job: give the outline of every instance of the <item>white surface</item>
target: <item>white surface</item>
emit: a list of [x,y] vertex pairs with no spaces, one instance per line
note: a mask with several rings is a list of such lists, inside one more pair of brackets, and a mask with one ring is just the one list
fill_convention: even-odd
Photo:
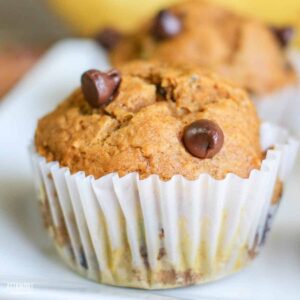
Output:
[[66,297],[74,299],[132,299],[136,298],[149,299],[293,299],[300,299],[300,202],[299,197],[300,159],[289,183],[271,234],[261,256],[247,269],[233,276],[214,283],[187,288],[164,291],[148,292],[110,287],[94,284],[70,271],[61,261],[53,249],[41,224],[32,183],[32,178],[27,149],[32,138],[37,119],[52,108],[78,84],[81,73],[88,68],[106,68],[105,58],[96,45],[89,42],[72,40],[60,43],[48,53],[30,74],[11,92],[0,106],[0,299],[66,299]]

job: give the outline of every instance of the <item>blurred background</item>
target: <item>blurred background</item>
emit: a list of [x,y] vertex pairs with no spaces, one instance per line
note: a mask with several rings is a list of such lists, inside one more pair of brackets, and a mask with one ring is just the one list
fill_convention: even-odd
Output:
[[[149,15],[160,8],[181,0],[73,0],[0,0],[0,98],[4,96],[23,75],[32,67],[43,53],[57,40],[69,37],[91,37],[104,26],[113,26],[128,32],[133,30]],[[291,25],[300,30],[300,0],[209,0],[221,4],[248,15],[254,16],[270,24],[279,25]],[[300,46],[300,41],[297,37],[294,46]]]

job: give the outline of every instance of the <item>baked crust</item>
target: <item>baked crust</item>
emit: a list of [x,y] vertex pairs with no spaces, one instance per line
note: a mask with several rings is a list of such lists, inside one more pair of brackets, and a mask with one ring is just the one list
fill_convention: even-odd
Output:
[[[61,166],[69,167],[72,172],[82,171],[97,178],[116,171],[121,177],[131,172],[138,172],[141,178],[157,173],[163,181],[179,174],[189,179],[195,179],[202,173],[207,173],[217,179],[223,179],[229,172],[247,178],[251,170],[260,167],[262,156],[259,140],[259,121],[253,103],[242,89],[235,87],[207,72],[192,68],[180,68],[168,67],[161,64],[148,62],[132,62],[121,69],[122,81],[115,99],[106,106],[98,109],[93,108],[86,102],[80,88],[76,91],[52,112],[39,121],[35,137],[36,150],[49,161],[58,161]],[[224,133],[224,146],[212,159],[200,159],[191,155],[185,148],[182,142],[182,134],[185,126],[198,119],[208,119],[218,124]]]

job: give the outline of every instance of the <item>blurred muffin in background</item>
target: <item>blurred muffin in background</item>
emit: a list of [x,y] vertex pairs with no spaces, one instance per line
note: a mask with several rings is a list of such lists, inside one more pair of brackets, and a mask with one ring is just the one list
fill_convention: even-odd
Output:
[[286,56],[286,49],[292,37],[292,29],[269,27],[258,20],[238,15],[224,8],[205,1],[190,0],[180,3],[160,11],[140,29],[135,33],[125,36],[107,47],[108,34],[100,36],[100,42],[109,49],[112,63],[116,65],[138,58],[159,60],[173,64],[187,64],[209,68],[237,83],[255,95],[266,95],[296,82],[295,73]]

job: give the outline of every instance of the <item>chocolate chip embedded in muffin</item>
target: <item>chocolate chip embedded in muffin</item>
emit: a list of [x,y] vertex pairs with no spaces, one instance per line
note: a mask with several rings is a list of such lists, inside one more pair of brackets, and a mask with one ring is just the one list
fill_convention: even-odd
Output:
[[93,108],[98,108],[106,104],[111,101],[121,81],[121,76],[118,70],[113,69],[105,73],[97,70],[91,70],[87,71],[82,75],[81,80],[81,87],[86,100]]
[[[49,161],[59,161],[60,165],[70,168],[71,172],[84,171],[86,175],[92,175],[96,178],[115,172],[122,176],[136,171],[142,179],[154,174],[167,181],[176,174],[192,180],[198,178],[200,174],[205,173],[222,180],[228,173],[233,173],[241,177],[248,177],[252,170],[260,167],[262,156],[259,139],[259,122],[254,105],[244,91],[225,82],[214,75],[192,67],[170,67],[161,63],[145,62],[133,62],[121,68],[122,80],[113,96],[113,101],[104,102],[111,97],[112,90],[102,99],[98,89],[98,80],[103,83],[102,73],[96,72],[96,83],[88,75],[87,80],[94,90],[91,103],[101,105],[101,109],[93,109],[88,105],[82,89],[77,90],[54,111],[39,121],[35,138],[36,150]],[[186,128],[184,144],[182,139],[184,128]],[[189,129],[192,123],[193,129]]]
[[117,45],[120,41],[122,36],[120,32],[112,28],[108,27],[106,28],[105,28],[101,31],[95,36],[95,40],[108,51],[111,50],[117,46]]
[[293,28],[291,27],[271,27],[271,30],[272,32],[275,36],[282,47],[285,48],[287,47],[293,38],[295,33]]
[[180,18],[170,11],[168,10],[161,10],[154,19],[153,23],[152,34],[156,39],[161,40],[171,38],[177,35],[181,32],[182,28],[182,24]]
[[223,133],[221,129],[215,122],[208,120],[203,119],[194,122],[189,125],[184,129],[183,140],[185,146],[188,152],[197,157],[201,159],[210,158],[214,157],[221,149],[223,145],[224,141],[224,137]]

